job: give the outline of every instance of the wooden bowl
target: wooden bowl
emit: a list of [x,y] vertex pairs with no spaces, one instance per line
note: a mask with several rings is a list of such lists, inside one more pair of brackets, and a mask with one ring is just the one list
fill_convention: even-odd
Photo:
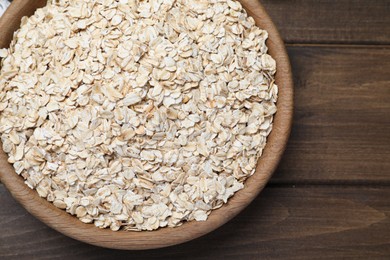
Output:
[[[257,25],[269,32],[269,39],[267,43],[270,53],[277,62],[276,82],[279,87],[279,98],[277,104],[277,112],[274,118],[274,125],[263,154],[258,163],[255,174],[245,182],[245,188],[236,193],[225,205],[211,213],[207,221],[201,222],[192,221],[175,228],[161,228],[155,231],[144,231],[140,232],[122,231],[113,232],[109,229],[100,229],[91,224],[84,224],[75,217],[56,207],[45,199],[38,196],[37,192],[27,187],[22,177],[18,176],[11,165],[7,161],[7,156],[0,148],[0,180],[8,189],[14,198],[22,204],[26,210],[52,228],[72,238],[91,244],[109,248],[133,250],[159,248],[182,243],[199,237],[216,229],[231,219],[247,206],[258,194],[269,180],[279,161],[285,148],[291,128],[293,109],[293,84],[289,60],[282,40],[276,28],[260,3],[255,0],[240,0],[243,6],[255,20]],[[7,47],[12,40],[13,32],[19,28],[21,16],[32,15],[36,9],[45,5],[46,0],[15,0],[0,20],[0,48]]]

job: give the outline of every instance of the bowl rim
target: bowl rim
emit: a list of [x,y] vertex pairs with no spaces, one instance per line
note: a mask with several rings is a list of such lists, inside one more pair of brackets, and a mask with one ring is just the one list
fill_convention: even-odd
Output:
[[[274,172],[281,158],[287,144],[291,129],[293,113],[293,79],[289,59],[283,42],[275,26],[259,1],[239,0],[249,15],[253,17],[259,27],[268,31],[269,35],[267,42],[269,53],[276,61],[277,66],[276,83],[279,88],[279,95],[277,103],[277,112],[274,117],[273,128],[267,139],[267,143],[259,160],[255,172],[244,184],[244,188],[236,193],[220,208],[212,211],[207,221],[201,222],[194,221],[186,222],[181,227],[169,228],[161,228],[157,230],[136,232],[130,231],[120,231],[114,232],[109,229],[100,229],[91,224],[85,224],[70,214],[56,207],[45,199],[40,197],[36,191],[27,187],[22,177],[16,174],[11,164],[7,163],[7,155],[0,148],[0,182],[4,184],[13,197],[30,213],[47,225],[63,234],[80,241],[97,246],[115,249],[138,250],[160,248],[183,243],[204,235],[218,228],[234,217],[253,201],[263,188]],[[45,0],[34,1],[14,0],[6,12],[0,20],[0,30],[5,36],[0,42],[0,48],[8,46],[13,33],[19,26],[21,17],[25,15],[31,15],[36,8],[44,5]]]

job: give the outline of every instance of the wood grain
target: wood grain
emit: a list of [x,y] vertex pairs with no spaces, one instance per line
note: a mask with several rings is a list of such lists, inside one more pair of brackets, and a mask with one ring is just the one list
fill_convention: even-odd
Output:
[[366,44],[390,44],[390,1],[388,0],[316,0],[261,0],[280,31],[284,40],[289,43],[333,43]]
[[[235,216],[249,204],[259,193],[268,181],[277,166],[285,147],[290,133],[293,107],[293,92],[291,68],[284,44],[272,22],[259,2],[255,2],[248,0],[242,0],[241,2],[253,16],[257,24],[268,31],[269,37],[267,44],[270,53],[277,63],[277,72],[275,78],[276,83],[283,87],[279,89],[277,108],[277,112],[274,118],[273,129],[267,140],[267,144],[257,165],[256,171],[245,183],[245,188],[239,191],[222,207],[212,212],[206,221],[197,222],[197,221],[186,222],[182,226],[174,228],[163,228],[149,232],[131,232],[123,231],[113,232],[108,229],[100,229],[91,224],[84,224],[75,217],[57,208],[45,199],[38,196],[37,192],[28,188],[24,183],[23,178],[17,175],[12,167],[7,161],[7,157],[4,152],[0,150],[0,180],[17,200],[32,214],[52,228],[80,241],[104,247],[120,249],[143,249],[158,248],[182,243],[196,238],[211,232],[225,223]],[[6,34],[14,29],[14,20],[1,19],[0,24],[0,30]],[[21,12],[16,8],[9,8],[7,17],[12,17],[13,11],[17,17]],[[17,7],[22,0],[15,0],[11,6]],[[40,3],[30,0],[31,5],[39,6]]]
[[352,46],[340,47],[312,46],[291,47],[287,48],[291,59],[295,84],[295,104],[294,123],[291,137],[286,152],[280,165],[272,180],[273,183],[369,183],[390,184],[390,90],[390,48],[375,48]]
[[6,259],[16,255],[20,259],[53,259],[60,258],[83,259],[124,259],[130,257],[134,259],[336,259],[348,257],[352,259],[384,259],[390,255],[390,204],[388,200],[390,196],[390,189],[381,187],[373,188],[327,186],[323,187],[313,186],[280,187],[271,185],[251,205],[232,221],[210,234],[182,245],[157,250],[128,252],[104,249],[88,245],[66,237],[49,228],[29,214],[13,200],[5,189],[0,186],[0,229],[0,259]]

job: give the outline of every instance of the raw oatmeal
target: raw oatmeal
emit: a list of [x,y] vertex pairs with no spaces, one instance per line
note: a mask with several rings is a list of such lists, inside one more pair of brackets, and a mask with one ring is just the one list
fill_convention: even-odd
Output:
[[204,221],[213,209],[219,208],[237,191],[244,187],[244,181],[253,174],[271,129],[276,107],[278,89],[274,82],[276,63],[267,52],[267,32],[257,27],[238,2],[230,0],[77,0],[71,1],[53,0],[29,18],[23,18],[21,27],[16,33],[9,49],[0,50],[1,63],[0,80],[0,131],[3,148],[18,175],[22,175],[27,185],[56,206],[79,218],[82,222],[92,223],[101,228],[133,230],[152,230],[167,226],[174,227],[191,220]]

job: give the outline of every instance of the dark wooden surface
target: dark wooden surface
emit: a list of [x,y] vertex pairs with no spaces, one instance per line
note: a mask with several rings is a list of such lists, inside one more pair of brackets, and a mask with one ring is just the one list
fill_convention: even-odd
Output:
[[390,248],[388,243],[390,239],[390,206],[386,198],[390,198],[390,190],[384,187],[326,186],[310,185],[284,186],[270,185],[249,207],[233,220],[214,232],[193,241],[173,247],[156,250],[142,251],[124,251],[103,249],[81,243],[66,237],[50,229],[31,216],[23,209],[15,204],[6,191],[0,190],[0,204],[10,211],[0,210],[0,224],[2,231],[0,238],[0,255],[6,258],[30,259],[34,256],[45,259],[54,259],[67,257],[71,259],[141,259],[145,257],[152,259],[308,259],[347,257],[353,259],[366,259],[370,257],[383,258],[390,255]]
[[303,183],[362,184],[373,183],[382,185],[390,183],[390,46],[330,46],[316,45],[308,46],[295,45],[288,47],[289,54],[292,64],[295,86],[295,113],[292,134],[286,152],[278,170],[272,178],[272,183]]
[[287,43],[311,43],[372,44],[390,44],[390,0],[262,0],[263,5],[266,7]]
[[211,234],[179,246],[149,251],[118,251],[99,248],[81,243],[66,237],[50,229],[30,215],[14,201],[7,191],[0,184],[0,259],[203,259],[390,259],[390,0],[263,0],[264,4],[286,40],[294,74],[295,88],[295,110],[293,131],[288,147],[280,165],[270,183],[257,199],[236,218]]

